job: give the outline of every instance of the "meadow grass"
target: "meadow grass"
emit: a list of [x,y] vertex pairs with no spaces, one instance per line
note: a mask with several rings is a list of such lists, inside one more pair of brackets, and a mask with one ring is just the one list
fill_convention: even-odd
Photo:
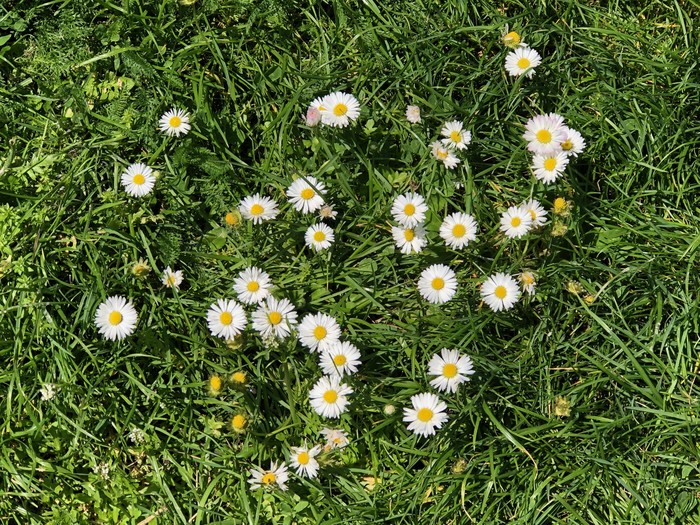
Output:
[[[303,1],[7,0],[0,7],[0,450],[0,519],[3,523],[392,524],[443,523],[601,524],[700,523],[700,475],[698,443],[699,223],[700,86],[697,1],[611,2]],[[290,298],[301,314],[322,311],[334,316],[363,354],[350,409],[335,426],[309,408],[308,390],[320,376],[316,357],[292,340],[266,346],[250,329],[235,346],[210,336],[205,311],[219,297],[233,297],[232,278],[251,264],[268,271],[280,296]],[[444,346],[471,355],[477,374],[448,397],[450,421],[429,440],[409,433],[400,418],[412,395],[428,390],[427,361]],[[555,111],[586,138],[587,148],[552,187],[535,182],[521,135],[527,118]],[[322,426],[345,427],[351,440],[314,481],[291,476],[287,491],[250,491],[248,469],[287,459],[290,447],[317,442]],[[315,254],[303,245],[304,230],[316,220],[293,212],[283,194],[293,177],[308,173],[324,181],[338,212],[333,249]],[[392,200],[412,188],[427,197],[430,244],[421,254],[403,256],[396,250],[390,233]],[[551,216],[547,231],[518,242],[498,234],[500,212],[534,194],[549,209],[557,196],[571,203],[568,215]],[[481,303],[478,285],[496,271],[517,273],[526,267],[538,273],[537,296],[496,315]],[[363,106],[359,122],[347,129],[307,128],[301,118],[311,100],[336,89],[354,94]],[[123,342],[104,341],[93,324],[96,307],[110,294],[132,299],[141,317],[136,333]],[[475,138],[458,170],[447,171],[430,157],[429,147],[445,120],[464,120]],[[500,35],[507,23],[545,59],[532,79],[507,77]],[[445,305],[430,305],[419,296],[415,283],[425,266],[446,263],[458,273],[458,295]],[[255,191],[275,197],[283,211],[274,222],[227,227],[223,216]],[[478,241],[459,253],[444,247],[436,233],[444,215],[458,210],[474,214],[480,226]],[[161,174],[154,192],[140,200],[127,197],[118,180],[131,162],[146,162]],[[173,106],[191,111],[193,130],[181,139],[167,138],[156,129],[159,116]],[[250,387],[211,396],[206,385],[211,374],[247,373]],[[162,288],[158,277],[167,265],[185,270],[180,292]],[[411,127],[404,114],[407,103],[422,107],[423,123]],[[242,435],[228,427],[233,413],[245,413],[250,423]],[[48,382],[59,388],[53,400],[42,400],[39,390]],[[131,270],[141,258],[153,271],[140,279]],[[128,437],[135,428],[145,432],[143,444]]]

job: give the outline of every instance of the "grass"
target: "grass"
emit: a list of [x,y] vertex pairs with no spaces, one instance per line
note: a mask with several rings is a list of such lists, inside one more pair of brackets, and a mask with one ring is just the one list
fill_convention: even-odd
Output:
[[[302,2],[199,0],[188,6],[168,1],[12,0],[0,6],[0,358],[0,518],[3,523],[284,523],[288,524],[459,523],[700,524],[700,475],[698,441],[698,298],[700,94],[697,72],[697,2],[449,2]],[[239,269],[261,265],[301,314],[322,311],[335,316],[364,356],[350,410],[340,421],[352,440],[315,481],[291,477],[289,492],[249,491],[248,468],[287,458],[290,446],[316,442],[324,422],[308,406],[308,390],[320,375],[316,358],[292,341],[268,348],[250,331],[236,349],[209,335],[205,320],[208,304],[227,295]],[[478,374],[449,399],[450,422],[431,439],[416,438],[400,419],[412,394],[428,390],[427,361],[444,346],[470,354]],[[549,111],[560,113],[586,138],[588,147],[553,187],[536,184],[521,137],[526,118]],[[334,249],[314,255],[302,247],[304,230],[316,220],[293,213],[282,194],[293,177],[307,172],[324,181],[339,212]],[[395,195],[415,187],[429,200],[429,247],[419,255],[401,256],[391,240],[389,208]],[[570,216],[549,217],[555,225],[525,240],[507,242],[497,234],[500,212],[532,194],[548,207],[560,195],[572,203]],[[495,314],[479,303],[478,285],[488,273],[537,270],[537,295],[509,312]],[[337,89],[352,92],[364,106],[358,124],[346,130],[308,129],[299,120],[311,99]],[[114,293],[131,297],[140,315],[137,332],[122,343],[104,341],[92,323],[98,303]],[[432,161],[427,146],[445,120],[465,120],[475,137],[459,170],[448,172]],[[506,78],[500,32],[507,23],[545,58],[532,80]],[[414,284],[423,268],[438,261],[456,269],[461,288],[454,300],[437,308],[420,299]],[[222,218],[242,197],[259,191],[277,198],[284,212],[271,224],[227,228]],[[480,225],[479,240],[460,253],[445,249],[436,233],[444,214],[459,210],[474,214]],[[125,165],[144,161],[161,173],[154,192],[141,200],[127,198],[118,182]],[[181,140],[165,139],[155,127],[161,114],[174,105],[192,112],[193,131]],[[239,370],[247,372],[253,388],[209,396],[207,378]],[[161,288],[158,276],[167,265],[184,270],[186,282],[178,294]],[[250,417],[246,434],[234,434],[226,424],[238,410]],[[424,124],[411,127],[403,118],[407,103],[421,106]],[[145,279],[135,278],[130,269],[141,258],[154,269]],[[38,391],[47,382],[60,388],[52,401],[43,401]],[[143,429],[147,441],[137,445],[127,437],[134,428]]]

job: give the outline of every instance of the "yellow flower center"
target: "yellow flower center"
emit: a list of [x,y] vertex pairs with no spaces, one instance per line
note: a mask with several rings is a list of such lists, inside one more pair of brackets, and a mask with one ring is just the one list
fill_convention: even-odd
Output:
[[333,361],[336,366],[342,366],[346,364],[347,360],[346,356],[341,354],[340,354],[333,357]]
[[211,389],[216,392],[220,391],[222,386],[222,381],[220,377],[215,375],[210,378],[209,383]]
[[507,290],[504,286],[500,285],[495,288],[494,293],[494,294],[497,298],[501,300],[505,299],[505,298],[507,294]]
[[404,214],[408,216],[412,216],[416,211],[416,209],[414,205],[410,203],[405,205],[404,210]]
[[315,192],[310,188],[306,188],[302,190],[300,194],[301,198],[305,200],[309,200],[313,198],[315,194]]
[[444,161],[448,156],[449,152],[446,150],[442,149],[438,149],[436,153],[436,156],[438,160]]
[[432,288],[436,290],[440,290],[444,288],[445,284],[444,280],[439,277],[437,277],[432,280],[431,284]]
[[518,227],[521,223],[522,222],[520,218],[518,217],[512,217],[511,222],[511,226],[514,227]]
[[310,457],[308,453],[306,452],[300,452],[297,457],[297,463],[301,465],[306,465],[309,463]]
[[535,210],[531,209],[529,211],[532,221],[534,221],[538,218],[537,217]]
[[271,325],[277,325],[281,323],[283,317],[281,313],[276,311],[275,311],[268,313],[268,319]]
[[431,409],[427,408],[421,408],[417,413],[417,419],[422,422],[426,423],[430,421],[433,417],[433,412]]
[[458,372],[458,368],[455,364],[449,363],[444,365],[442,375],[447,378],[450,379],[456,376]]
[[465,235],[466,231],[466,229],[464,225],[460,224],[456,224],[452,229],[452,233],[454,237],[459,238]]
[[523,283],[528,286],[534,284],[535,280],[533,275],[530,273],[523,273],[520,278]]
[[452,142],[456,143],[460,143],[462,139],[462,136],[460,131],[454,130],[450,132],[450,138]]
[[[242,415],[240,414],[236,414],[232,419],[231,423],[232,425],[235,430],[242,430],[245,426],[247,422],[246,418]],[[274,483],[274,479],[272,480]],[[274,473],[273,476],[274,477]]]
[[250,214],[255,216],[260,215],[264,212],[264,209],[262,205],[256,203],[251,206],[250,210]]
[[180,126],[182,122],[182,119],[178,116],[174,116],[169,119],[169,126],[173,128],[176,128]]
[[133,183],[137,185],[141,185],[145,183],[145,177],[140,173],[138,173],[133,176]]
[[517,32],[513,31],[508,33],[503,37],[503,43],[506,45],[511,46],[515,46],[519,44],[521,40],[520,36]]
[[524,70],[525,69],[529,67],[531,62],[528,58],[522,57],[517,62],[517,67]]
[[226,224],[230,226],[234,226],[238,224],[238,220],[236,216],[233,212],[228,212],[225,216],[225,220]]
[[262,476],[261,480],[262,484],[267,485],[269,485],[276,482],[276,476],[273,472],[269,472]]
[[317,326],[314,330],[314,337],[319,341],[324,339],[327,335],[327,330],[322,326]]
[[169,274],[166,279],[167,285],[171,287],[175,285],[176,283],[176,278],[174,274]]
[[565,140],[565,141],[561,143],[561,146],[562,150],[567,151],[571,150],[573,148],[573,144],[571,140]]
[[123,319],[123,317],[121,313],[117,311],[114,311],[109,314],[109,323],[113,326],[115,326],[121,323]]
[[231,378],[234,382],[243,384],[244,383],[245,383],[247,378],[246,377],[245,373],[241,372],[236,372],[232,374]]
[[232,323],[233,319],[232,314],[229,312],[222,312],[220,315],[220,320],[221,324],[225,325],[229,325]]
[[545,170],[552,171],[556,168],[557,162],[555,158],[550,157],[545,160],[543,164]]
[[553,205],[555,214],[556,213],[561,213],[566,207],[566,201],[563,197],[559,197],[554,200],[554,201]]
[[247,290],[250,292],[255,292],[259,290],[260,288],[260,286],[258,282],[256,281],[250,281],[247,285]]
[[324,232],[320,231],[316,231],[313,236],[313,240],[317,242],[323,242],[326,238],[326,236]]
[[333,109],[334,116],[335,115],[339,117],[343,116],[347,113],[348,109],[348,107],[343,103],[337,103]]
[[407,241],[410,242],[414,239],[415,234],[413,229],[406,229],[404,233],[406,242]]
[[332,390],[329,390],[324,393],[323,397],[326,402],[330,404],[335,403],[338,397],[338,395],[336,391]]
[[536,133],[536,137],[537,141],[541,143],[546,144],[550,143],[552,139],[552,136],[551,132],[545,129],[541,129]]

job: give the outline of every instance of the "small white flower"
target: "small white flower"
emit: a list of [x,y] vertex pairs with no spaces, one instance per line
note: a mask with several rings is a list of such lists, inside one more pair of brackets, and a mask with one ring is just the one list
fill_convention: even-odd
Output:
[[459,351],[443,348],[440,355],[436,354],[432,357],[428,365],[428,375],[438,376],[429,382],[436,389],[450,393],[455,393],[461,383],[469,381],[469,375],[475,374],[471,359],[467,356],[460,356]]
[[257,267],[248,267],[240,272],[234,280],[233,289],[237,294],[240,301],[245,304],[258,304],[266,298],[272,285],[268,274]]
[[140,445],[144,443],[146,439],[146,435],[143,430],[137,428],[133,428],[128,435],[129,440],[136,445]]
[[502,214],[500,222],[500,230],[504,232],[507,237],[512,238],[521,238],[530,231],[533,222],[529,211],[517,206],[512,206]]
[[534,199],[530,199],[521,205],[521,207],[525,212],[529,213],[532,220],[531,229],[535,229],[547,223],[547,218],[546,220],[547,212],[542,206],[540,202]]
[[329,349],[331,346],[339,341],[341,330],[337,322],[333,317],[326,314],[318,313],[314,314],[307,314],[301,321],[298,327],[298,338],[301,344],[306,347],[311,351],[321,352]]
[[440,264],[435,264],[422,271],[418,284],[419,291],[423,297],[431,303],[440,304],[447,302],[455,295],[457,288],[457,281],[455,273],[447,266]]
[[156,180],[150,167],[141,163],[137,163],[129,166],[121,177],[121,183],[124,188],[126,193],[135,197],[142,197],[148,194],[153,189]]
[[436,141],[430,144],[432,153],[434,158],[442,162],[446,168],[453,169],[461,162],[459,158],[451,151],[447,148],[442,145],[440,141]]
[[451,148],[455,148],[459,150],[465,150],[471,141],[471,132],[467,130],[463,130],[463,122],[454,120],[456,121],[447,122],[441,131],[441,135],[446,138],[441,139],[442,144],[446,147]]
[[297,323],[297,313],[292,303],[286,299],[277,300],[269,295],[265,303],[261,303],[256,311],[252,314],[253,324],[253,328],[260,333],[263,338],[271,336],[282,339],[290,334],[291,330]]
[[216,303],[212,304],[207,314],[208,324],[212,335],[227,339],[232,339],[244,329],[247,323],[247,319],[246,314],[242,306],[235,301],[231,300],[219,299]]
[[125,298],[120,296],[112,296],[98,306],[95,317],[95,323],[98,328],[99,333],[109,340],[120,340],[133,333],[137,323],[138,315],[132,303]]
[[579,132],[566,126],[564,126],[566,137],[560,144],[561,149],[569,156],[577,157],[585,149],[586,145],[585,141]]
[[353,389],[345,384],[340,382],[340,376],[323,376],[313,387],[310,392],[310,403],[313,409],[321,416],[331,418],[339,418],[341,414],[345,412],[349,402],[347,396],[353,393]]
[[326,444],[324,447],[325,450],[331,450],[337,448],[343,448],[348,445],[349,441],[346,434],[344,430],[338,429],[323,428],[320,432],[326,439]]
[[93,472],[101,477],[105,480],[109,480],[110,470],[111,470],[109,465],[108,464],[103,462],[103,463],[94,466],[92,470],[93,470]]
[[336,375],[341,376],[346,374],[350,375],[356,372],[358,366],[361,362],[360,360],[361,354],[358,348],[354,345],[348,342],[336,342],[326,350],[320,353],[320,367],[326,376]]
[[42,401],[48,401],[52,400],[55,396],[58,390],[55,384],[50,383],[46,383],[40,388],[40,393]]
[[312,176],[308,176],[294,180],[287,190],[286,193],[296,210],[305,214],[316,211],[323,205],[324,201],[323,196],[325,193],[325,185]]
[[286,484],[288,480],[288,467],[283,463],[278,466],[276,462],[271,462],[269,470],[265,470],[260,467],[256,467],[249,470],[250,477],[247,482],[251,485],[251,490],[263,488],[267,489],[276,486],[282,490],[287,490]]
[[414,193],[406,193],[395,198],[391,208],[391,212],[395,220],[401,225],[407,228],[412,228],[424,221],[428,207],[424,199],[421,195]]
[[565,140],[566,135],[563,117],[554,113],[536,116],[528,120],[523,138],[528,142],[528,150],[536,154],[545,155],[555,153],[561,150],[561,143]]
[[183,110],[174,108],[162,115],[159,124],[160,130],[170,136],[178,136],[187,134],[191,128],[189,118],[189,114]]
[[505,69],[511,76],[519,76],[524,74],[530,79],[535,73],[535,68],[540,65],[542,59],[538,52],[528,47],[522,47],[518,47],[506,56]]
[[419,224],[412,228],[392,227],[392,235],[396,245],[404,254],[417,253],[422,251],[423,247],[427,245],[426,233],[424,228]]
[[169,265],[164,271],[161,281],[163,285],[169,288],[179,289],[180,284],[183,282],[184,276],[182,270],[174,271],[173,272]]
[[360,105],[357,99],[353,95],[341,92],[335,92],[324,97],[322,107],[319,107],[323,124],[336,127],[346,127],[351,121],[355,121],[360,116]]
[[406,109],[406,118],[408,122],[412,124],[416,124],[421,122],[421,112],[419,107],[414,105],[408,105]]
[[542,181],[543,183],[548,184],[555,182],[561,176],[569,162],[569,158],[565,152],[561,151],[560,152],[544,155],[533,155],[533,161],[532,168],[537,179]]
[[435,394],[429,393],[423,393],[411,396],[411,401],[413,408],[404,408],[404,414],[403,421],[409,423],[408,430],[425,437],[435,434],[435,429],[441,428],[442,424],[448,420],[448,416],[445,412],[447,407]]
[[481,285],[481,296],[485,303],[495,312],[511,309],[517,302],[520,297],[520,291],[517,283],[513,277],[507,274],[499,272],[487,278],[485,282]]
[[316,446],[310,449],[305,446],[303,447],[291,447],[290,466],[296,470],[297,475],[312,478],[317,478],[319,466],[318,462],[315,458],[321,451],[321,446]]
[[440,227],[439,234],[445,241],[447,245],[455,249],[461,249],[471,241],[475,241],[478,228],[477,223],[471,215],[465,214],[460,212],[456,212],[446,217]]
[[304,117],[304,123],[310,127],[314,127],[318,125],[321,121],[321,114],[318,108],[312,106],[308,106],[306,114]]
[[535,291],[536,280],[535,276],[532,272],[528,271],[523,271],[519,277],[520,282],[523,292],[527,292],[530,296],[534,295]]
[[307,246],[318,252],[323,250],[329,248],[334,241],[334,234],[333,229],[323,223],[318,223],[318,224],[310,226],[305,233],[305,242]]
[[255,195],[246,197],[240,201],[239,208],[240,213],[245,219],[252,220],[254,224],[259,224],[263,221],[274,219],[278,215],[279,211],[277,204],[274,200],[268,197],[261,197],[257,192]]
[[327,219],[331,220],[335,220],[337,216],[338,212],[334,210],[334,206],[331,204],[324,204],[319,210],[319,218],[322,220]]

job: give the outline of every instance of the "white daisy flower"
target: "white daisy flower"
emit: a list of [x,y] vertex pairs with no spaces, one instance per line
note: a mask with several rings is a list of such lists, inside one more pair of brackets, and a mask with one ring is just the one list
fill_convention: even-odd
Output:
[[435,434],[435,428],[439,429],[449,418],[445,412],[447,408],[446,404],[439,399],[437,395],[430,393],[421,393],[411,397],[411,401],[413,408],[404,408],[404,414],[403,421],[409,423],[408,430],[425,437]]
[[233,289],[237,294],[240,301],[245,304],[258,304],[266,298],[272,285],[268,274],[257,267],[248,267],[240,272],[234,280]]
[[452,393],[456,392],[461,383],[469,381],[469,375],[475,374],[471,359],[467,356],[460,356],[459,350],[451,350],[443,348],[440,355],[437,354],[433,355],[428,365],[428,375],[438,376],[430,382],[431,386],[441,391]]
[[414,193],[408,193],[396,197],[392,205],[391,212],[395,220],[401,225],[407,228],[411,228],[421,223],[425,220],[426,213],[428,209],[424,199],[421,195]]
[[442,144],[446,147],[459,149],[460,150],[465,150],[471,141],[471,132],[467,130],[463,130],[463,122],[454,120],[456,121],[447,122],[441,131],[441,135],[446,138],[441,139]]
[[535,229],[547,223],[547,218],[546,220],[547,212],[542,206],[540,202],[534,199],[530,199],[521,205],[521,208],[528,213],[529,213],[532,220],[531,229]]
[[121,183],[125,190],[125,192],[131,196],[140,197],[147,195],[154,187],[156,179],[151,168],[144,164],[140,163],[136,163],[129,166],[121,176]]
[[494,311],[507,310],[512,308],[518,300],[520,296],[520,291],[517,283],[513,277],[504,273],[497,273],[489,277],[486,280],[481,286],[481,295],[484,302]]
[[310,478],[314,478],[318,476],[319,463],[315,458],[322,450],[320,446],[316,446],[310,449],[305,446],[301,447],[291,447],[290,466],[296,470],[296,475],[303,476]]
[[174,108],[162,115],[159,123],[160,131],[164,132],[169,136],[174,136],[186,135],[191,128],[189,118],[189,114],[183,110]]
[[545,115],[538,115],[528,120],[523,138],[528,142],[528,150],[536,154],[547,155],[561,150],[560,144],[565,140],[566,136],[563,117],[553,113]]
[[278,466],[276,462],[271,462],[270,468],[266,471],[260,467],[256,467],[249,470],[250,476],[248,482],[251,486],[251,490],[263,488],[267,489],[276,486],[282,490],[287,490],[286,484],[288,480],[288,467],[283,463]]
[[301,321],[298,327],[298,338],[301,344],[310,350],[320,352],[328,350],[331,346],[338,342],[341,334],[341,330],[336,320],[331,316],[321,313],[307,314]]
[[351,121],[355,121],[359,116],[360,112],[360,105],[357,99],[353,95],[341,92],[334,92],[323,98],[323,109],[319,108],[322,118],[323,124],[336,127],[346,127]]
[[414,105],[408,105],[406,109],[406,118],[408,122],[412,124],[416,124],[421,122],[421,112],[419,107]]
[[309,105],[305,116],[303,116],[304,122],[308,127],[314,127],[318,125],[321,121],[321,114],[318,108]]
[[307,246],[318,252],[323,250],[329,248],[334,241],[334,234],[333,229],[323,223],[318,223],[320,224],[313,225],[308,228],[305,233],[305,242]]
[[536,279],[534,273],[527,271],[523,271],[519,276],[519,278],[522,290],[527,293],[531,296],[534,295],[535,291]]
[[274,219],[278,215],[279,211],[277,207],[277,203],[272,199],[268,197],[261,197],[257,192],[255,195],[246,197],[239,202],[239,210],[241,214],[245,219],[252,220],[254,224],[259,224],[263,221]]
[[277,338],[282,339],[289,335],[292,329],[297,323],[297,313],[293,304],[287,299],[278,299],[268,296],[265,302],[260,304],[257,310],[252,314],[253,328],[260,333],[263,338],[273,336]]
[[183,271],[179,270],[174,272],[168,265],[164,271],[161,281],[163,285],[169,288],[179,289],[180,284],[182,283],[184,278]]
[[524,74],[530,79],[535,73],[535,69],[542,61],[541,57],[537,51],[528,47],[521,47],[516,48],[506,56],[505,69],[512,76],[519,76]]
[[336,448],[343,448],[348,445],[349,441],[346,434],[344,430],[338,429],[323,428],[320,432],[326,439],[326,444],[323,448],[327,451]]
[[348,404],[347,396],[353,393],[353,389],[345,384],[340,382],[340,376],[324,376],[317,382],[311,390],[309,395],[312,408],[321,416],[331,418],[339,418],[341,414],[345,412]]
[[211,305],[207,313],[208,325],[212,335],[227,339],[232,339],[244,329],[247,323],[247,319],[246,314],[242,306],[234,300],[219,299],[217,302]]
[[294,180],[287,190],[286,193],[296,210],[305,214],[316,211],[324,204],[325,185],[312,176],[305,176]]
[[542,181],[543,183],[548,184],[555,182],[561,176],[569,162],[569,158],[565,152],[559,151],[560,152],[543,155],[537,154],[533,156],[533,162],[531,167],[537,179]]
[[111,296],[99,305],[95,315],[95,323],[98,329],[99,333],[109,340],[120,340],[133,333],[136,327],[138,315],[132,303],[122,296]]
[[325,375],[336,375],[340,376],[353,374],[357,371],[357,367],[361,364],[360,358],[361,354],[358,348],[354,345],[348,342],[338,342],[332,345],[325,351],[321,352],[320,357],[320,365]]
[[504,232],[507,237],[512,238],[521,238],[530,231],[533,222],[529,211],[517,206],[511,206],[502,215],[500,221],[500,230]]
[[447,266],[440,264],[434,264],[424,270],[422,273],[418,283],[418,288],[421,295],[431,303],[440,304],[447,302],[455,295],[457,288],[457,280],[454,271]]
[[585,148],[586,144],[581,134],[577,131],[566,126],[564,126],[566,137],[560,144],[561,149],[569,156],[577,157]]
[[318,97],[311,102],[310,107],[318,110],[319,112],[327,110],[328,105],[326,101],[328,97],[328,95],[322,97]]
[[461,249],[471,241],[475,241],[478,228],[477,223],[471,215],[457,212],[446,217],[440,227],[439,234],[445,241],[447,245],[455,249]]
[[436,141],[431,144],[432,153],[433,157],[442,162],[446,168],[453,169],[461,162],[459,158],[451,151],[447,148],[442,145],[440,141]]
[[403,254],[417,253],[422,251],[423,247],[427,245],[426,232],[424,228],[419,224],[412,228],[392,227],[392,235],[397,246]]

